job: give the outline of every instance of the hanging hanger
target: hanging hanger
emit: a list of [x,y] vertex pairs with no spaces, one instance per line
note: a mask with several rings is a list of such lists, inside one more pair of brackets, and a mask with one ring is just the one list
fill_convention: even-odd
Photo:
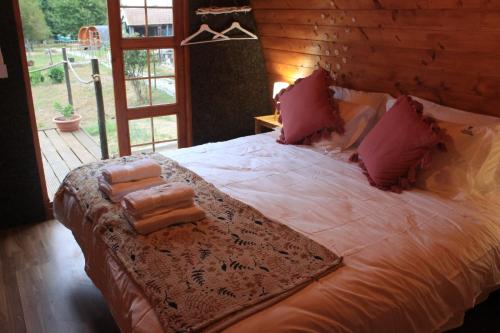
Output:
[[[247,40],[251,39],[254,40],[258,39],[257,35],[249,31],[241,26],[239,22],[235,21],[234,21],[229,28],[221,32],[220,34],[227,38],[226,40]],[[235,30],[235,29],[240,31],[244,33],[247,37],[232,37],[225,35],[229,32]],[[217,36],[214,36],[213,39],[218,39],[221,37]]]
[[[229,40],[230,38],[221,33],[215,31],[211,29],[208,25],[209,24],[202,24],[197,32],[188,37],[181,42],[181,46],[182,46],[207,43],[223,41],[224,40]],[[191,42],[192,40],[204,32],[208,32],[214,36],[212,40],[208,40],[195,42]]]
[[[238,7],[237,0],[234,1],[235,7],[216,7],[212,6],[212,1],[210,1],[210,7],[196,11],[198,15],[202,15],[203,18],[210,14],[218,15],[223,14],[233,14],[235,20],[229,28],[220,33],[213,30],[206,24],[202,24],[197,32],[188,37],[181,42],[181,46],[218,42],[233,40],[254,40],[258,39],[257,35],[242,27],[236,19],[239,13],[247,13],[253,9],[251,7],[247,6]],[[213,35],[212,39],[195,42],[191,41],[202,33],[207,32]],[[233,37],[227,36],[227,33],[237,29],[245,35],[244,37]]]

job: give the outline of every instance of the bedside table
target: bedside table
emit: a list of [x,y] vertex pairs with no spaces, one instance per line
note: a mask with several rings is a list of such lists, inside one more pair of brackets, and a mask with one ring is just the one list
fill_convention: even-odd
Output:
[[281,126],[283,125],[278,122],[278,116],[272,115],[266,115],[268,116],[263,116],[255,117],[255,134],[259,134],[262,133],[263,128],[273,129],[279,127],[283,127]]

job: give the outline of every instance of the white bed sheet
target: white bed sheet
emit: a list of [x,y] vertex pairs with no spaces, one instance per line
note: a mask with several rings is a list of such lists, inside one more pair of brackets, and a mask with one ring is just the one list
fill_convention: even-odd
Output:
[[343,256],[345,266],[285,300],[242,321],[226,331],[233,332],[432,332],[452,328],[462,323],[464,311],[472,307],[492,290],[500,286],[500,205],[480,197],[462,202],[453,201],[416,189],[399,194],[384,192],[370,186],[357,165],[348,163],[346,154],[328,156],[311,148],[279,145],[275,142],[276,132],[170,152],[166,156],[171,157],[198,174],[226,193],[256,208],[270,218],[287,225]]

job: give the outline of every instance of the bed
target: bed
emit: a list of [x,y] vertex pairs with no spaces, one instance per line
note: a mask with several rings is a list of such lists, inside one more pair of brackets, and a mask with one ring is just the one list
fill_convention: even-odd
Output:
[[[368,185],[365,177],[356,165],[348,162],[350,152],[327,153],[320,149],[306,146],[284,146],[276,143],[277,133],[271,132],[218,143],[214,143],[171,152],[166,155],[199,175],[225,193],[255,208],[270,219],[284,224],[342,256],[344,261],[343,267],[312,283],[290,296],[226,328],[225,332],[437,332],[460,326],[465,312],[486,298],[488,294],[500,286],[500,204],[488,197],[477,196],[466,200],[449,199],[427,191],[416,189],[399,194],[381,191]],[[95,236],[92,224],[84,223],[84,217],[76,199],[69,191],[59,190],[54,203],[56,217],[72,231],[86,258],[86,272],[102,292],[118,325],[122,332],[163,332],[155,312],[140,289],[115,260],[106,245]]]

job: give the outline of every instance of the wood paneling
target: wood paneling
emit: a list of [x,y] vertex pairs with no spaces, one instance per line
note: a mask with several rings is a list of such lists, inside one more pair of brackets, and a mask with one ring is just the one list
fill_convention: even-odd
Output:
[[498,104],[500,93],[500,1],[464,0],[419,0],[407,1],[385,0],[252,0],[270,81],[283,80],[291,81],[309,74],[319,65],[331,71],[337,85],[361,90],[389,92],[393,95],[412,94],[446,105],[475,112],[500,116]]

